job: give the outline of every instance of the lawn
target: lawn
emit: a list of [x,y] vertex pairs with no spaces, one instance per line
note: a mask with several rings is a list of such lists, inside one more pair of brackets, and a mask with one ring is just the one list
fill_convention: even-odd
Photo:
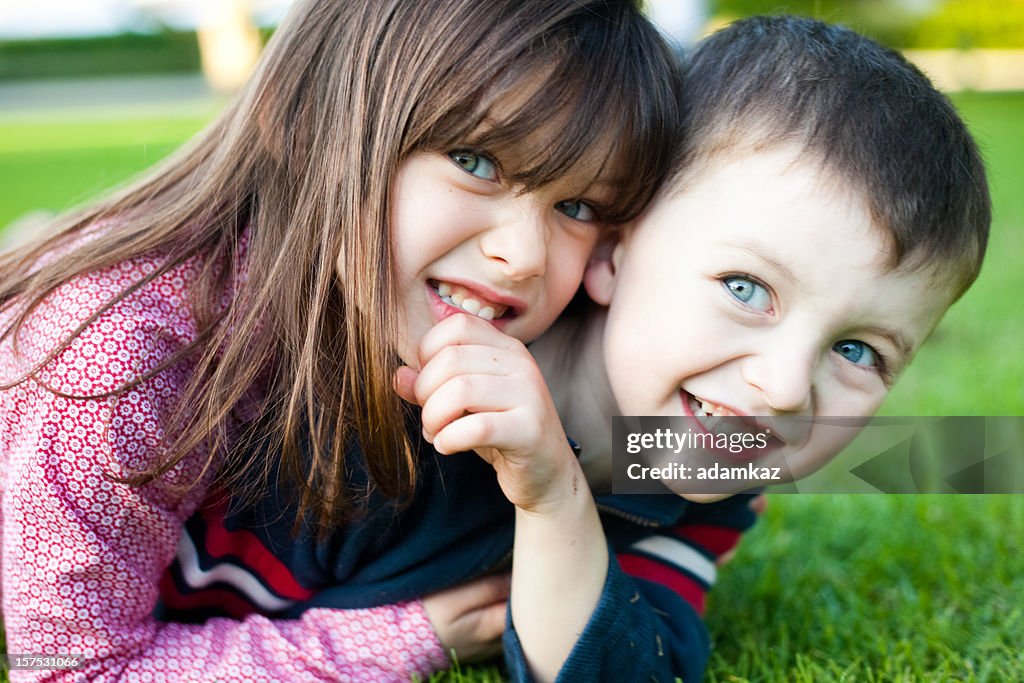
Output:
[[[776,496],[762,522],[745,540],[739,557],[724,571],[711,600],[708,622],[715,644],[709,681],[1007,681],[1024,677],[1024,496]],[[1024,311],[1020,294],[1024,280],[1018,260],[1024,248],[1024,94],[961,95],[954,98],[984,150],[994,196],[995,222],[987,262],[975,287],[952,309],[882,408],[887,415],[1024,415],[1024,356],[1017,351]],[[77,121],[70,113],[41,120],[0,119],[0,227],[33,210],[58,211],[82,202],[156,161],[204,124],[209,115],[95,116]],[[498,679],[495,669],[469,669],[437,678],[476,683]]]

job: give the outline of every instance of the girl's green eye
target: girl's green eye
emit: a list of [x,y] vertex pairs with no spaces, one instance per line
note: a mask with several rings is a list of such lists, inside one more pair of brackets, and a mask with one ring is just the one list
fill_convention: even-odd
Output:
[[492,160],[485,156],[475,152],[467,150],[456,150],[448,153],[449,158],[458,166],[468,173],[482,179],[493,181],[498,180],[498,175],[496,165]]
[[769,311],[772,307],[771,295],[764,286],[749,278],[740,276],[730,276],[723,279],[723,284],[732,296],[739,301],[752,308],[759,311]]
[[842,340],[833,345],[832,350],[847,360],[857,365],[872,367],[877,366],[879,363],[877,354],[872,347],[865,343],[857,340]]
[[591,206],[584,202],[579,200],[564,200],[556,203],[555,208],[560,212],[573,219],[584,222],[591,222],[596,220],[596,212]]

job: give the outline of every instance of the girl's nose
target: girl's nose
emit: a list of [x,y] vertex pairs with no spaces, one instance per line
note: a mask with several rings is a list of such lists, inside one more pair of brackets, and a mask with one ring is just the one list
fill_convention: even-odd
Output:
[[485,256],[498,264],[501,274],[510,280],[517,281],[543,275],[546,271],[548,227],[546,213],[531,202],[531,205],[518,207],[517,211],[511,211],[499,219],[499,223],[487,231],[481,238],[481,250]]

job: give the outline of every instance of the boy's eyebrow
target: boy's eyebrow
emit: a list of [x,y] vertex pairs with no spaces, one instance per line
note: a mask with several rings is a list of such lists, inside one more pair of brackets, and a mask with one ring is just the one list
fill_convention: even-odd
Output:
[[880,336],[886,339],[897,348],[899,356],[897,360],[900,365],[905,364],[912,355],[912,346],[906,338],[897,331],[887,328],[875,326],[868,326],[861,329],[867,332]]
[[725,240],[722,244],[746,252],[750,255],[760,260],[773,269],[784,278],[795,283],[797,279],[791,270],[784,264],[780,261],[764,251],[760,246],[738,241]]

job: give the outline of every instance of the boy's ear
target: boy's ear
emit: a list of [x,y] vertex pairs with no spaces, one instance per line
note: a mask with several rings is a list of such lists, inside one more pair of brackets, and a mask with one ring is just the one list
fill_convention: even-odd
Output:
[[609,306],[615,283],[619,261],[621,257],[622,241],[621,236],[617,233],[602,239],[595,247],[588,262],[584,275],[583,283],[588,294],[594,302],[604,306]]

